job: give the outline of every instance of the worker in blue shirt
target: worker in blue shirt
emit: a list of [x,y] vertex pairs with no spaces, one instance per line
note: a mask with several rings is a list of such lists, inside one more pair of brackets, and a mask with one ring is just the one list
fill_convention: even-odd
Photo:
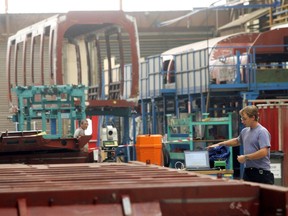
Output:
[[269,131],[258,122],[258,108],[254,105],[250,105],[252,106],[247,106],[240,110],[241,120],[245,127],[243,128],[238,137],[215,144],[207,147],[208,150],[215,147],[220,146],[236,146],[243,145],[244,154],[237,157],[238,162],[244,164],[243,180],[248,181],[269,184],[274,184],[274,176],[270,169],[270,151],[271,143],[270,145],[271,137]]

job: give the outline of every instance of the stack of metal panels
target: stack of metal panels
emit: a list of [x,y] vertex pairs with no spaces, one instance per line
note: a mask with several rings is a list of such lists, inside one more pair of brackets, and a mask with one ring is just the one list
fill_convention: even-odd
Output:
[[195,173],[136,162],[129,163],[92,163],[45,165],[0,165],[0,215],[11,216],[38,216],[59,215],[64,216],[89,215],[174,215],[273,215],[277,212],[281,215],[286,213],[287,197],[287,189],[282,187],[251,184],[236,180],[226,179],[219,179],[215,177]]

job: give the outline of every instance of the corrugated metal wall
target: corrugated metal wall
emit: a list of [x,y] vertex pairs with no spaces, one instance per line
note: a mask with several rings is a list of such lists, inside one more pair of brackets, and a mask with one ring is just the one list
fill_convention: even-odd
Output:
[[6,130],[6,129],[10,130],[14,130],[15,126],[11,121],[6,118],[9,116],[8,108],[9,110],[8,97],[7,89],[8,91],[6,72],[6,61],[7,37],[1,37],[0,40],[0,72],[1,76],[0,83],[0,130],[1,132]]

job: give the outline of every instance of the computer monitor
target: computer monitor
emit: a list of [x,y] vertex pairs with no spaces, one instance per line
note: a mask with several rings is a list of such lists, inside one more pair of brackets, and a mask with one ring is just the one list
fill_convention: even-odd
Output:
[[210,168],[209,158],[209,154],[208,151],[184,151],[185,167],[191,169],[205,169]]

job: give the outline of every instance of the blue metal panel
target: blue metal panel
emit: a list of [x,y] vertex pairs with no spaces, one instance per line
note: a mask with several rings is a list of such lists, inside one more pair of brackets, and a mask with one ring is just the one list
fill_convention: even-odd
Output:
[[56,135],[57,133],[57,126],[56,122],[57,124],[56,119],[51,119],[50,122],[51,133],[52,135]]
[[151,115],[152,119],[152,134],[157,134],[157,123],[156,108],[155,101],[156,100],[152,99],[151,107],[152,117]]
[[142,99],[141,104],[142,120],[142,130],[144,134],[147,134],[147,121],[146,117],[147,115],[147,111],[146,109],[147,105]]

